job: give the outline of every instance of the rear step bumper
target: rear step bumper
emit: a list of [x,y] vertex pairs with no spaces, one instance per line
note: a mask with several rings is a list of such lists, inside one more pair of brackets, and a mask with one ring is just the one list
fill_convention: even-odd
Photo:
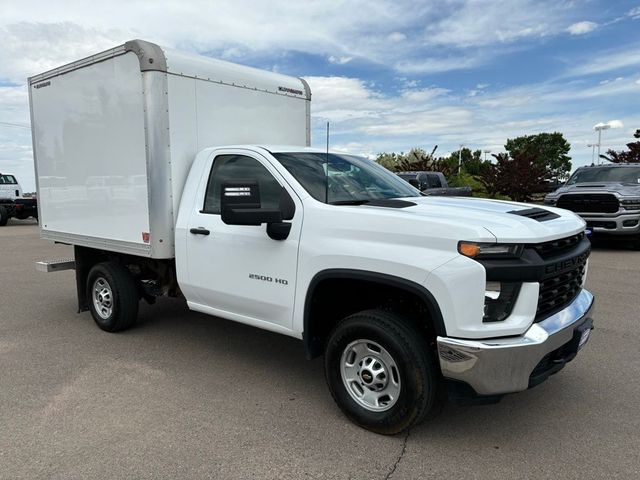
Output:
[[42,272],[47,273],[60,271],[67,270],[71,270],[75,269],[75,260],[56,260],[54,261],[40,261],[35,263],[36,270]]

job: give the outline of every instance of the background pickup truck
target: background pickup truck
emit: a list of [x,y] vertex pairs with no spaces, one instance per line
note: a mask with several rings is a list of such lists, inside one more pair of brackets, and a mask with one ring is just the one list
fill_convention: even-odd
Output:
[[578,168],[565,184],[554,192],[547,195],[545,199],[545,204],[562,208],[572,211],[584,218],[588,228],[594,233],[634,239],[636,248],[640,249],[640,165],[626,164],[591,166]]
[[401,172],[396,174],[427,195],[450,196],[472,196],[472,191],[471,187],[449,187],[445,176],[440,172],[414,171],[409,172]]
[[21,187],[14,175],[0,173],[0,226],[6,226],[10,217],[14,217],[22,220],[31,217],[38,218],[37,205],[37,199],[23,197]]
[[[590,335],[593,296],[583,288],[590,248],[582,219],[565,210],[479,199],[427,196],[383,167],[363,157],[309,148],[311,91],[304,80],[164,49],[138,39],[29,79],[37,179],[41,193],[41,237],[74,246],[74,259],[38,263],[44,272],[75,268],[78,311],[89,311],[99,328],[113,333],[134,326],[141,299],[153,304],[159,296],[177,297],[194,311],[287,335],[302,341],[307,358],[324,355],[325,377],[334,400],[347,417],[362,427],[383,434],[395,434],[437,414],[445,398],[479,399],[484,403],[537,385],[574,358]],[[254,366],[277,383],[278,372]]]

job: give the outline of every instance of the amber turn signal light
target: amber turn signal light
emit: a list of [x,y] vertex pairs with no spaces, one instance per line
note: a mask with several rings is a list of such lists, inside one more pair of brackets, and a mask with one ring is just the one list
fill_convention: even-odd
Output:
[[459,242],[458,249],[459,253],[465,256],[473,258],[477,256],[480,252],[480,246],[474,243],[464,242]]

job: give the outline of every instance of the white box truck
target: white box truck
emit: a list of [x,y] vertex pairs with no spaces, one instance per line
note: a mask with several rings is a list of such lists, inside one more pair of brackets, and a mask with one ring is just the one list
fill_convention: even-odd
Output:
[[590,247],[582,218],[558,208],[467,198],[427,197],[395,175],[365,158],[309,148],[310,90],[303,80],[164,49],[151,43],[136,40],[29,79],[35,162],[40,196],[42,238],[74,245],[74,260],[38,264],[45,272],[75,267],[79,311],[89,310],[99,328],[113,332],[129,328],[135,321],[141,299],[152,303],[161,294],[185,299],[190,309],[302,339],[309,359],[324,353],[327,384],[338,406],[355,423],[378,433],[395,434],[438,412],[443,400],[486,403],[539,384],[574,358],[590,336],[594,297],[584,288]]

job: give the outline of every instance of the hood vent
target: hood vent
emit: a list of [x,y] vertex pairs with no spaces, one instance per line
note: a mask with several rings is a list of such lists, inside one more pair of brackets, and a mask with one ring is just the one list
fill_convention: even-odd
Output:
[[508,213],[525,217],[541,222],[552,220],[561,217],[554,213],[544,209],[535,207],[529,209],[509,211]]
[[391,199],[373,199],[366,202],[365,205],[370,206],[382,207],[397,208],[404,208],[417,205],[416,203],[409,201],[390,198]]

